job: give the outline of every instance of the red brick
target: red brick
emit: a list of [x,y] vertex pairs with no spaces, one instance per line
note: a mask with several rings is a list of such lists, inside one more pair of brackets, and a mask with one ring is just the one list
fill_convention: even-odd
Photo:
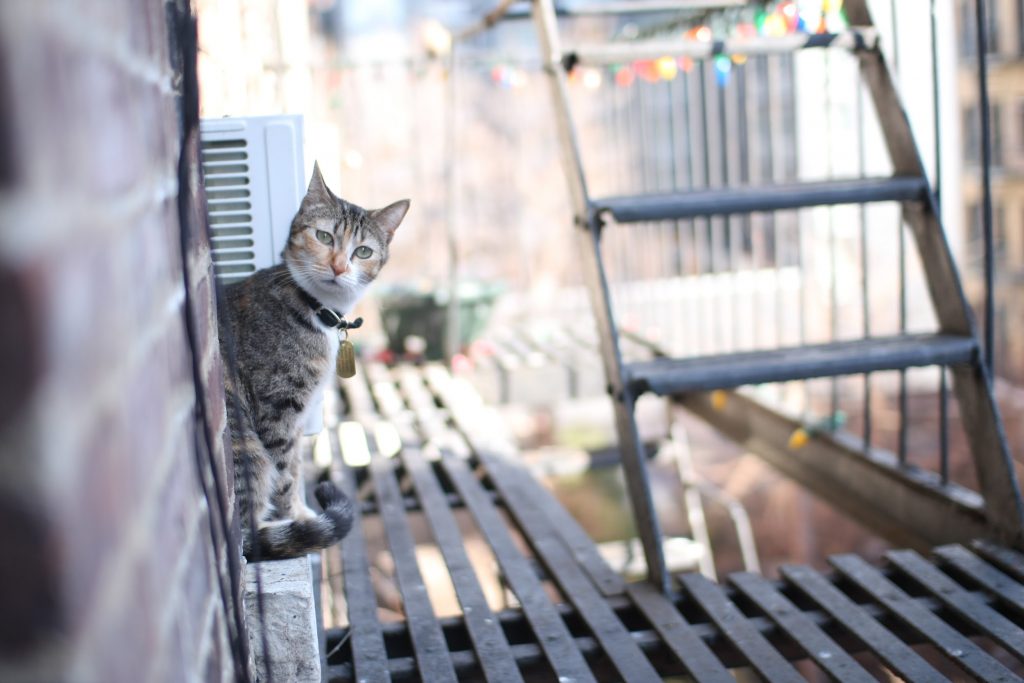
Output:
[[105,625],[99,635],[89,634],[89,638],[96,638],[96,648],[89,653],[99,674],[96,680],[108,681],[112,683],[140,681],[149,667],[157,647],[156,639],[157,617],[142,585],[142,567],[132,572],[128,584],[123,587],[122,599],[105,621]]
[[73,629],[82,624],[95,605],[95,594],[101,584],[101,578],[116,559],[130,521],[128,503],[135,498],[124,475],[126,463],[122,432],[116,427],[117,416],[106,412],[97,422],[85,448],[69,455],[82,461],[81,473],[71,494],[64,499],[56,513],[66,575],[68,610]]
[[[18,634],[0,633],[0,651],[58,628],[66,639],[88,639],[82,671],[97,670],[100,681],[141,681],[157,658],[175,664],[159,674],[164,680],[221,679],[221,664],[229,655],[219,638],[205,641],[210,655],[201,662],[199,640],[223,631],[226,617],[220,611],[212,627],[204,627],[210,604],[220,610],[216,563],[207,511],[195,516],[203,492],[196,466],[196,422],[186,401],[194,395],[192,360],[182,310],[168,310],[168,298],[182,285],[182,269],[177,198],[151,199],[154,183],[177,175],[179,123],[176,100],[146,71],[155,63],[170,64],[164,0],[82,0],[58,20],[37,22],[45,28],[19,43],[17,71],[11,71],[10,93],[0,84],[0,146],[16,136],[22,161],[31,161],[33,177],[51,178],[68,205],[84,196],[91,202],[87,212],[70,211],[48,228],[52,243],[16,272],[0,271],[0,289],[9,294],[0,305],[0,318],[20,323],[0,332],[0,428],[16,414],[15,399],[51,377],[61,388],[61,401],[82,410],[75,417],[87,421],[76,440],[64,437],[66,465],[59,482],[46,482],[33,507],[6,508],[10,500],[0,500],[0,545],[19,559],[0,567],[0,585],[16,585],[20,594],[0,601],[17,612],[23,603],[50,620],[40,626],[26,616]],[[191,286],[198,315],[195,356],[203,365],[219,478],[231,484],[220,435],[224,422],[212,287],[203,221],[198,202],[185,218],[194,224],[188,248],[195,266]],[[196,534],[180,586],[173,586],[178,555],[190,534]],[[128,544],[127,532],[143,519],[150,521],[143,550]],[[112,572],[123,570],[123,562],[134,562],[123,585],[109,593]],[[82,39],[69,39],[66,21],[81,25]],[[0,168],[0,185],[18,176]],[[190,141],[188,160],[197,163],[195,140]],[[84,633],[85,624],[107,624],[99,631]],[[42,13],[50,11],[45,3],[28,4]],[[9,184],[4,190],[18,195],[19,186]],[[159,624],[174,623],[164,634]],[[96,401],[103,387],[104,406]]]
[[213,574],[213,557],[208,540],[208,515],[204,513],[201,518],[202,531],[199,542],[193,545],[188,564],[190,568],[186,574],[185,581],[177,608],[184,614],[191,615],[195,626],[192,630],[192,640],[185,643],[185,650],[198,653],[203,633],[201,633],[201,619],[205,617],[207,607],[217,594],[211,581]]

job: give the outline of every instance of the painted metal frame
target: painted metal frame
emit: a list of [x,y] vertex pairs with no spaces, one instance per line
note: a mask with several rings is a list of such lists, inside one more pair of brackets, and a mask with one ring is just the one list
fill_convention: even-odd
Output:
[[[1014,545],[1024,545],[1024,508],[986,367],[975,353],[972,361],[953,364],[950,369],[961,408],[984,504],[958,494],[944,482],[920,482],[901,462],[894,467],[879,467],[871,451],[859,452],[832,439],[818,441],[814,450],[828,455],[810,460],[785,450],[757,433],[754,424],[768,432],[780,429],[786,418],[762,408],[763,416],[749,404],[742,412],[751,424],[741,425],[734,414],[726,418],[699,408],[707,397],[693,394],[682,399],[684,403],[813,490],[829,495],[838,505],[894,537],[903,537],[915,545],[960,540],[983,534]],[[565,55],[559,44],[553,0],[534,0],[534,17],[552,90],[558,132],[589,294],[599,333],[601,356],[614,406],[623,464],[638,532],[643,545],[651,581],[665,589],[668,585],[661,545],[661,535],[633,413],[634,400],[643,388],[630,384],[621,354],[617,329],[601,257],[601,235],[604,217],[614,211],[589,196],[568,100],[565,69],[580,55]],[[860,69],[878,116],[897,180],[910,179],[925,191],[892,198],[902,202],[902,218],[911,228],[943,335],[978,338],[938,216],[937,207],[906,115],[882,53],[875,40],[855,46]],[[864,0],[849,0],[846,12],[859,35],[878,36]],[[842,487],[854,469],[871,487]],[[897,524],[884,523],[877,513],[880,501]],[[604,54],[597,50],[590,57],[599,58]]]
[[[952,367],[954,391],[960,406],[981,492],[985,500],[988,520],[1000,541],[1018,545],[1024,543],[1024,510],[1005,433],[992,390],[991,379],[983,362]],[[978,336],[939,217],[934,195],[929,193],[924,202],[903,202],[903,219],[911,227],[942,334]],[[881,50],[857,52],[861,72],[878,114],[882,132],[896,174],[926,177],[925,169],[914,140],[910,125]],[[862,26],[874,26],[866,0],[851,0],[845,4],[850,23]]]

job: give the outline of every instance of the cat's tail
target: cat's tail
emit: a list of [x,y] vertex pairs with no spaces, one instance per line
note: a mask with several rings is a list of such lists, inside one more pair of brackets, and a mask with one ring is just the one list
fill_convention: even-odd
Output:
[[247,560],[252,561],[257,557],[261,560],[271,560],[293,558],[328,547],[344,538],[352,527],[353,515],[351,502],[334,484],[325,481],[320,483],[315,490],[315,496],[323,511],[319,516],[310,519],[288,520],[263,526],[257,530],[256,539],[259,545],[259,555],[247,547],[245,553]]

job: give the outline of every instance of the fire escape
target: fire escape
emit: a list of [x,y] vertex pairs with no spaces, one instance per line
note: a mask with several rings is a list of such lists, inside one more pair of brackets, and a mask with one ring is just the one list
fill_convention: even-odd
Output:
[[[943,680],[950,675],[935,660],[978,680],[1020,680],[1024,657],[1024,509],[992,386],[989,345],[981,342],[958,277],[937,204],[866,0],[846,0],[847,28],[837,32],[715,40],[645,40],[600,44],[562,45],[554,0],[534,0],[531,9],[547,74],[583,270],[614,415],[630,503],[646,562],[647,580],[630,584],[611,571],[577,523],[523,469],[505,444],[495,443],[473,395],[444,368],[368,368],[369,385],[342,386],[350,412],[374,434],[367,465],[353,466],[340,440],[331,438],[338,465],[365,518],[379,515],[391,550],[404,621],[379,622],[360,525],[340,549],[349,627],[328,631],[330,680],[657,680],[680,673],[699,681],[733,680],[733,670],[748,668],[767,681],[805,680],[807,661],[834,681],[874,680],[881,669],[906,680]],[[801,50],[843,51],[854,56],[893,170],[885,176],[700,187],[602,198],[592,195],[567,81],[573,68],[664,58],[695,60],[791,53]],[[620,325],[622,298],[616,292],[609,240],[638,229],[675,231],[680,222],[726,220],[798,208],[897,204],[901,213],[898,333],[822,342],[780,345],[712,354],[681,354]],[[883,569],[850,554],[830,558],[832,574],[789,565],[774,582],[752,573],[733,574],[721,586],[698,574],[675,575],[667,569],[645,452],[633,411],[638,399],[648,392],[674,401],[878,533],[915,549],[890,551]],[[895,373],[900,419],[905,421],[909,370],[935,367],[941,402],[939,466],[933,472],[907,463],[904,430],[895,454],[873,444],[868,423],[863,437],[834,428],[814,430],[749,387],[830,378]],[[422,512],[445,561],[463,615],[439,620],[431,610],[406,514]],[[454,510],[468,511],[497,562],[503,585],[516,599],[503,610],[489,608],[462,543]],[[937,326],[929,332],[907,332],[904,241],[916,248]],[[956,400],[979,487],[977,492],[949,481],[947,401]],[[482,24],[498,22],[510,3],[502,3]],[[928,647],[935,657],[922,657],[918,646]]]

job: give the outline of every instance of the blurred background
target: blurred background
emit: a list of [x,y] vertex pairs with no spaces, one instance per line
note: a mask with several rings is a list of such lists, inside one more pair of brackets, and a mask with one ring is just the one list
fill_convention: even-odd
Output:
[[[531,470],[586,528],[617,571],[642,576],[577,244],[551,98],[525,2],[488,30],[458,40],[497,0],[73,0],[3,0],[0,9],[0,544],[0,681],[235,680],[247,663],[244,584],[225,430],[215,299],[217,274],[229,276],[214,213],[242,203],[201,191],[219,164],[236,165],[238,151],[205,147],[198,122],[288,113],[303,117],[304,179],[317,161],[335,193],[368,209],[409,197],[413,207],[397,234],[388,266],[357,312],[368,324],[352,337],[369,369],[388,363],[444,363],[495,408]],[[624,354],[632,361],[660,349],[681,358],[932,331],[937,325],[914,240],[890,202],[604,227],[602,255]],[[591,193],[606,196],[892,175],[877,120],[852,56],[841,50],[801,50],[793,54],[642,60],[572,70],[567,83]],[[977,321],[994,341],[994,388],[1018,476],[1024,446],[1024,0],[987,0],[984,41],[978,46],[975,0],[874,0],[869,5],[941,210],[944,229]],[[880,526],[863,478],[850,483],[848,500],[822,501],[716,430],[679,406],[646,394],[636,410],[670,569],[718,574],[758,566],[771,578],[784,561],[822,566],[829,552],[879,558],[889,542],[838,509]],[[754,402],[787,427],[776,447],[810,470],[815,443],[883,465],[892,481],[944,503],[971,529],[984,504],[963,425],[984,431],[985,421],[961,412],[945,370],[933,367],[758,386],[688,399]],[[842,32],[848,23],[841,0],[677,0],[675,10],[565,18],[560,28],[567,42],[679,37],[695,42]],[[393,566],[379,517],[363,528],[382,617],[402,619]],[[990,159],[984,163],[978,74],[983,55],[988,68]],[[983,169],[991,171],[992,270],[984,262]],[[416,526],[417,563],[444,570],[428,528]],[[439,616],[459,614],[456,597],[430,595]],[[463,538],[469,553],[490,558],[486,542],[469,532]],[[343,626],[344,608],[326,603],[326,626]],[[493,573],[495,607],[505,597]]]
[[[360,337],[364,352],[382,358],[445,357],[500,408],[530,458],[553,471],[613,446],[613,428],[596,361],[575,385],[551,391],[552,368],[594,339],[570,227],[571,213],[534,29],[525,10],[451,49],[451,37],[492,9],[491,2],[198,0],[203,116],[302,112],[305,117],[307,167],[318,160],[332,189],[350,201],[372,207],[409,196],[414,202],[364,316],[392,316]],[[849,206],[679,223],[671,233],[654,226],[608,232],[608,268],[620,325],[683,356],[728,351],[933,328],[935,322],[915,252],[901,240],[896,206]],[[874,114],[859,85],[853,57],[806,50],[795,54],[694,62],[668,59],[575,70],[569,81],[590,189],[597,196],[692,187],[884,174],[888,163]],[[871,3],[917,139],[941,198],[945,228],[973,304],[983,297],[980,191],[980,143],[973,3],[913,1]],[[1024,2],[993,0],[988,5],[996,276],[995,321],[997,392],[1018,464],[1024,442],[1024,352],[1020,330],[1024,316],[1024,100]],[[876,555],[886,544],[682,413],[697,474],[751,511],[765,568],[784,559],[818,561],[828,552],[846,549]],[[937,371],[908,372],[910,429],[901,434],[896,373],[881,373],[868,390],[859,378],[770,387],[771,400],[813,426],[861,431],[866,403],[874,407],[873,440],[894,451],[902,440],[911,460],[933,469],[938,448]],[[841,1],[768,2],[762,9],[724,10],[711,3],[689,12],[572,18],[563,24],[566,39],[637,39],[683,33],[692,38],[843,30]],[[599,541],[621,538],[622,485],[613,467],[546,478]],[[710,506],[715,554],[724,571],[740,567],[735,537],[724,506]],[[669,535],[686,534],[677,510],[678,475],[665,466],[655,478]],[[975,487],[962,432],[955,423],[951,434],[953,480]],[[665,407],[641,405],[646,438],[654,444],[668,429]],[[448,294],[454,281],[461,293],[459,342],[446,347]],[[936,50],[920,26],[935,8]],[[906,296],[902,303],[895,282],[905,248]]]

